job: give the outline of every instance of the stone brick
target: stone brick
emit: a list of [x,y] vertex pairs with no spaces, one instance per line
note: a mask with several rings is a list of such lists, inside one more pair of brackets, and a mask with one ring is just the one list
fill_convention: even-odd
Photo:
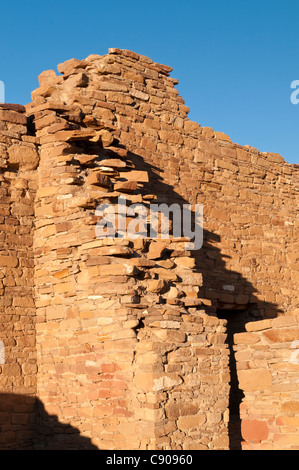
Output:
[[8,149],[9,159],[9,164],[17,166],[24,171],[33,170],[37,168],[39,161],[39,156],[35,147],[30,147],[19,145],[13,145]]
[[158,259],[161,258],[163,253],[167,246],[167,244],[162,242],[151,242],[149,248],[149,250],[147,256],[150,260]]
[[177,424],[178,428],[183,431],[189,431],[194,428],[200,428],[206,421],[206,416],[204,415],[194,415],[196,416],[191,416],[181,417],[178,419]]
[[250,420],[243,420],[242,423],[242,430],[241,430],[243,438],[247,441],[253,441],[258,442],[262,441],[267,440],[269,433],[269,429],[266,421]]
[[14,268],[18,266],[19,262],[18,258],[11,256],[0,255],[0,266],[3,267],[10,267]]
[[26,125],[27,123],[27,118],[25,114],[20,113],[13,110],[4,110],[2,109],[4,108],[0,109],[0,121],[6,121],[10,123],[22,125]]
[[265,369],[250,369],[246,370],[238,370],[239,387],[243,390],[248,391],[260,391],[268,389],[272,384],[272,376],[269,370]]

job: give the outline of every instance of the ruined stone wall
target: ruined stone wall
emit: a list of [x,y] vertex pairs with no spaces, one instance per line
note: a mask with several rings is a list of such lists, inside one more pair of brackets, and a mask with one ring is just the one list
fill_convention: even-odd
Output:
[[[100,447],[187,448],[189,440],[197,448],[224,448],[228,447],[227,424],[228,378],[225,321],[216,319],[216,311],[247,310],[244,320],[272,317],[296,307],[298,289],[297,240],[298,170],[275,154],[261,154],[258,150],[233,144],[228,136],[190,121],[187,116],[189,110],[175,88],[177,81],[169,76],[171,69],[132,52],[114,49],[106,56],[91,56],[83,61],[74,59],[58,66],[59,76],[50,70],[40,76],[40,88],[33,93],[33,107],[27,111],[33,114],[41,147],[40,180],[36,240],[38,314],[42,319],[39,328],[39,356],[44,365],[39,376],[39,394],[49,406],[49,373],[53,379],[51,392],[54,409],[62,420],[70,420],[88,433]],[[145,257],[149,247],[121,242],[119,247],[111,249],[94,242],[95,202],[110,202],[120,193],[130,195],[129,202],[203,203],[204,209],[204,248],[197,253],[185,253],[176,259],[168,248],[164,256],[160,252],[154,266],[135,265],[137,257]],[[205,315],[191,326],[197,332],[196,339],[202,347],[195,350],[190,330],[187,337],[184,323],[177,322],[177,314],[161,307],[161,292],[166,291],[162,303],[167,302],[168,287],[178,288],[178,278],[184,285],[173,296],[173,302],[193,308],[196,315]],[[86,399],[83,407],[80,389],[92,388],[97,380],[101,385],[97,397]],[[179,271],[177,279],[173,272],[190,269],[201,276],[193,282]],[[96,146],[105,140],[110,150],[103,152]],[[196,303],[204,305],[212,316],[210,320]],[[165,341],[170,335],[173,340],[167,347],[156,338]],[[202,324],[210,324],[213,329],[206,334]],[[86,359],[91,371],[86,379]],[[65,330],[71,338],[67,348]],[[151,324],[158,328],[152,337]],[[78,356],[74,367],[73,362],[75,349]],[[61,350],[70,358],[62,360]],[[57,348],[57,357],[53,358],[53,347]],[[103,129],[111,131],[112,141]],[[178,346],[182,340],[184,356]],[[174,376],[160,375],[172,371]],[[162,382],[161,390],[154,384]],[[124,436],[122,425],[128,430]],[[150,322],[150,313],[156,321]]]
[[26,448],[32,441],[32,435],[27,426],[34,417],[34,399],[36,392],[36,371],[35,329],[34,286],[33,236],[34,218],[34,200],[36,188],[36,175],[34,171],[38,164],[38,155],[35,143],[35,137],[28,135],[27,120],[24,107],[18,106],[0,105],[0,192],[1,196],[0,219],[0,234],[1,242],[0,265],[0,288],[1,292],[0,305],[0,338],[4,346],[4,355],[0,369],[0,420],[1,424],[0,445],[8,448],[21,447]]
[[60,66],[61,77],[49,72],[42,85],[33,95],[36,102],[46,102],[59,96],[65,104],[78,107],[84,112],[115,130],[115,135],[124,147],[134,155],[135,163],[143,161],[149,165],[151,174],[150,182],[159,190],[159,201],[167,200],[170,191],[175,202],[202,203],[204,207],[205,249],[196,256],[200,271],[204,274],[203,296],[211,299],[220,308],[244,308],[250,305],[256,309],[255,314],[262,317],[274,317],[280,311],[288,311],[297,305],[295,293],[298,288],[298,242],[296,236],[298,228],[297,210],[298,204],[298,168],[285,162],[280,155],[263,153],[249,146],[243,147],[231,142],[229,137],[220,132],[205,128],[187,118],[188,110],[175,87],[178,81],[168,76],[171,68],[154,62],[147,58],[131,52],[112,49],[107,56],[91,56],[84,61],[72,60]]
[[[231,379],[226,319],[231,311],[241,311],[237,333],[244,330],[246,322],[264,318],[274,318],[298,307],[298,168],[283,161],[282,157],[232,143],[229,137],[188,120],[189,109],[174,86],[179,82],[169,76],[172,69],[133,52],[111,49],[106,56],[93,55],[82,61],[72,59],[58,66],[59,76],[53,71],[45,71],[39,76],[40,87],[32,93],[32,103],[26,106],[27,123],[22,140],[31,152],[37,142],[39,163],[23,149],[18,153],[21,137],[3,148],[3,155],[9,152],[14,171],[3,170],[14,182],[13,198],[9,199],[9,213],[25,222],[23,212],[13,213],[16,202],[33,211],[26,217],[29,240],[17,252],[18,267],[32,262],[32,241],[35,268],[22,277],[34,291],[35,306],[22,304],[21,336],[29,340],[24,328],[36,334],[36,357],[38,370],[35,376],[34,347],[29,354],[31,367],[13,371],[11,385],[25,380],[25,369],[35,381],[37,401],[35,448],[164,449],[229,449],[231,444],[229,400]],[[99,240],[95,232],[102,216],[97,205],[105,203],[108,211],[117,210],[118,196],[126,197],[127,205],[139,203],[149,211],[151,202],[184,205],[204,204],[204,247],[195,252],[186,248],[186,238],[163,240],[114,238]],[[134,222],[135,213],[129,212],[122,224]],[[23,191],[14,191],[21,183]],[[10,299],[7,286],[5,298]],[[32,327],[35,313],[36,329]],[[18,336],[15,328],[11,337]]]
[[243,445],[243,450],[299,450],[299,426],[298,411],[299,395],[298,391],[299,365],[298,335],[299,331],[299,313],[297,308],[297,312],[279,318],[247,324],[247,332],[241,333],[235,336],[235,347],[240,387],[244,392],[245,397],[241,406]]
[[[150,166],[127,150],[112,126],[104,125],[94,114],[92,97],[90,107],[83,108],[56,101],[38,99],[26,110],[33,119],[40,148],[40,164],[38,168],[38,188],[35,204],[36,227],[34,239],[36,304],[37,314],[37,353],[38,363],[37,394],[48,415],[56,415],[60,423],[69,424],[99,448],[124,449],[207,449],[228,448],[228,403],[229,377],[225,322],[216,317],[209,301],[198,296],[202,280],[183,238],[161,241],[137,239],[96,239],[97,207],[101,202],[115,208],[118,196],[125,195],[128,203],[143,203],[146,208],[159,193],[152,179]],[[86,442],[70,442],[70,432],[65,430],[58,435],[46,435],[41,446],[52,447],[87,446]],[[89,80],[80,75],[80,87],[85,88]],[[126,223],[134,218],[129,214]],[[44,427],[41,419],[41,436]]]

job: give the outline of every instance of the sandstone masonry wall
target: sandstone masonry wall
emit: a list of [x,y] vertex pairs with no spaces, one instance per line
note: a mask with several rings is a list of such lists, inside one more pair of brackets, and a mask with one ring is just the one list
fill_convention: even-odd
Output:
[[151,169],[150,183],[159,191],[159,201],[168,200],[170,190],[175,201],[191,203],[202,203],[204,207],[205,249],[196,256],[200,271],[205,275],[202,296],[210,298],[218,307],[243,309],[251,305],[258,310],[257,316],[272,317],[281,311],[288,311],[297,306],[297,298],[294,294],[298,288],[298,241],[296,235],[298,228],[297,208],[298,204],[298,168],[285,162],[280,155],[263,153],[249,146],[243,147],[231,142],[228,136],[190,121],[187,116],[189,110],[175,88],[178,81],[168,76],[171,68],[154,62],[147,58],[131,52],[112,49],[107,56],[91,56],[84,61],[72,60],[59,67],[62,77],[51,76],[52,82],[44,84],[32,94],[36,102],[49,101],[62,93],[64,104],[77,107],[114,130],[114,135],[129,152],[135,156],[135,160],[147,163]]
[[[15,316],[0,318],[9,342],[29,342],[24,356],[11,352],[12,370],[4,375],[3,392],[37,395],[34,432],[30,426],[28,437],[37,448],[159,449],[229,449],[231,440],[229,401],[231,379],[226,319],[231,311],[240,312],[239,331],[243,331],[247,321],[252,329],[258,319],[277,321],[298,307],[298,166],[287,164],[278,154],[264,154],[249,146],[243,147],[231,142],[230,137],[188,120],[189,110],[175,87],[179,82],[169,76],[172,69],[132,52],[112,48],[106,56],[91,55],[83,61],[72,59],[58,66],[59,76],[53,71],[44,71],[39,78],[40,87],[32,93],[32,103],[26,106],[26,119],[22,109],[1,111],[22,120],[21,134],[16,138],[7,138],[12,122],[5,113],[0,118],[4,142],[1,146],[4,165],[1,186],[7,201],[7,221],[3,229],[5,263],[10,255],[17,259],[15,267],[3,265],[6,309]],[[105,203],[107,211],[117,210],[118,196],[126,197],[127,205],[140,203],[149,211],[151,202],[171,204],[204,204],[204,247],[196,252],[187,249],[185,237],[166,240],[113,238],[98,240],[96,231],[103,214],[97,207]],[[4,234],[10,224],[15,235],[23,235],[26,226],[27,239],[14,240]],[[255,412],[244,415],[243,438],[247,441],[247,423]],[[131,212],[120,223],[134,223],[135,214]],[[20,282],[23,291],[8,287],[7,282]],[[243,336],[236,335],[238,349]],[[280,392],[277,399],[280,404],[285,398]],[[247,369],[256,368],[254,360]],[[18,324],[12,328],[12,317]]]
[[36,360],[35,337],[34,274],[33,250],[34,202],[36,187],[36,175],[34,171],[38,164],[38,155],[35,143],[35,137],[28,135],[27,120],[24,107],[16,105],[0,105],[0,147],[1,151],[0,166],[0,192],[1,196],[0,223],[1,252],[0,257],[0,288],[1,292],[0,309],[1,340],[4,346],[4,363],[0,367],[0,418],[1,424],[0,445],[8,448],[16,446],[26,447],[32,441],[32,434],[27,431],[27,424],[34,419],[34,397],[36,393],[36,375],[37,371]]
[[266,320],[247,325],[247,332],[235,336],[235,347],[240,388],[244,390],[245,396],[241,406],[243,445],[243,450],[298,450],[299,446],[298,391],[299,365],[298,343],[299,323],[299,316],[298,312],[293,314],[271,320]]

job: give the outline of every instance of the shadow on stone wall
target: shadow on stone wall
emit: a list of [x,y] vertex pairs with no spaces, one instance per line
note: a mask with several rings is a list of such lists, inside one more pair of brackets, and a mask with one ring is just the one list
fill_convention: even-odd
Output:
[[[245,325],[249,322],[259,321],[265,318],[275,318],[281,311],[275,303],[261,301],[258,297],[258,292],[255,286],[240,273],[227,268],[228,257],[221,252],[221,236],[204,228],[203,233],[203,247],[197,251],[190,251],[196,262],[196,271],[203,274],[203,286],[199,293],[199,298],[210,299],[212,306],[206,310],[211,314],[227,320],[227,342],[230,353],[230,360],[231,388],[229,400],[230,416],[229,430],[230,450],[241,450],[242,439],[240,413],[239,408],[244,396],[239,387],[237,373],[237,367],[233,348],[234,342],[234,334],[245,332]],[[167,177],[167,171],[149,164],[139,155],[129,152],[127,159],[133,163],[136,170],[146,170],[149,175],[149,183],[145,184],[142,191],[142,195],[151,194],[157,195],[157,199],[153,201],[156,205],[164,203],[170,205],[176,203],[182,206],[191,202],[178,193],[179,189],[164,182]],[[234,293],[223,290],[223,286],[234,286]],[[231,227],[233,239],[233,227]],[[194,212],[192,215],[194,220]],[[165,257],[167,258],[167,251]]]
[[50,415],[46,412],[42,403],[39,399],[30,396],[9,394],[0,394],[0,450],[98,450],[98,448],[92,444],[91,440],[80,435],[79,430],[69,425],[59,422],[56,415]]
[[[242,399],[242,393],[238,387],[236,368],[232,346],[233,340],[233,334],[245,331],[245,324],[251,321],[257,321],[267,316],[275,318],[279,311],[278,306],[272,303],[259,301],[257,289],[240,273],[227,268],[227,258],[220,251],[221,236],[204,229],[204,247],[196,252],[190,252],[196,262],[196,271],[203,274],[203,285],[198,297],[211,300],[211,307],[206,310],[212,315],[217,315],[228,319],[228,343],[231,353],[230,361],[231,371],[231,386],[230,409],[235,421],[229,425],[230,439],[230,448],[234,450],[241,450],[241,425],[238,408]],[[67,450],[77,450],[81,449],[96,450],[90,439],[80,436],[79,430],[69,425],[60,423],[56,416],[51,416],[46,413],[42,403],[39,399],[23,395],[2,394],[0,398],[0,449]],[[135,194],[150,195],[158,195],[155,204],[165,203],[169,205],[176,203],[181,206],[191,203],[179,194],[176,188],[166,183],[163,178],[163,169],[155,167],[145,162],[142,157],[134,153],[128,152],[127,161],[131,161],[136,170],[148,171],[149,183],[145,184],[142,190],[137,189]],[[233,285],[235,289],[234,295],[238,297],[238,301],[232,299],[223,289],[223,285]],[[237,316],[237,321],[230,321],[232,315]],[[165,260],[169,256],[165,251]],[[89,153],[94,153],[92,146]],[[87,148],[82,151],[87,154]]]
[[[239,272],[231,270],[227,266],[227,261],[229,257],[221,252],[221,235],[211,232],[204,227],[203,232],[203,247],[199,250],[190,252],[191,256],[195,258],[197,272],[203,273],[203,285],[198,297],[206,298],[211,300],[214,312],[217,310],[248,312],[244,316],[244,325],[250,321],[258,321],[264,318],[275,318],[281,311],[275,303],[261,301],[258,297],[259,292],[255,286]],[[167,171],[151,165],[145,162],[143,158],[136,154],[129,152],[126,161],[131,161],[134,165],[136,170],[140,170],[147,171],[149,176],[149,183],[144,184],[143,190],[135,192],[143,195],[150,194],[157,195],[157,199],[152,202],[155,204],[160,204],[165,203],[169,205],[176,203],[181,206],[191,203],[186,198],[179,194],[178,190],[163,180],[163,173]],[[233,293],[224,289],[223,286],[234,286],[234,291]],[[231,225],[232,237],[233,238],[234,227]],[[194,219],[194,212],[191,217]],[[256,258],[255,254],[252,258]]]

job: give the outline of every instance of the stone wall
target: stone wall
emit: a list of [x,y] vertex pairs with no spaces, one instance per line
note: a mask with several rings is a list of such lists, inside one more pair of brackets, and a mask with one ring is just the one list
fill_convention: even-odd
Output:
[[1,291],[0,306],[0,316],[1,340],[4,346],[4,364],[0,365],[0,419],[1,425],[0,444],[8,447],[19,446],[26,447],[32,438],[32,434],[28,431],[27,424],[33,419],[34,397],[36,393],[36,375],[37,374],[35,340],[34,276],[33,243],[34,211],[34,201],[36,189],[36,175],[35,171],[39,160],[35,142],[35,137],[28,135],[27,120],[24,107],[16,105],[0,105],[0,182],[1,205],[0,210],[0,234],[1,242],[0,265],[0,287]]
[[238,367],[239,386],[244,392],[245,396],[241,405],[243,445],[243,450],[299,450],[299,425],[298,412],[299,394],[298,390],[299,370],[299,314],[298,309],[294,313],[271,320],[266,320],[247,325],[247,332],[235,335],[235,348]]
[[[224,321],[217,318],[209,300],[199,297],[198,293],[203,280],[189,251],[185,249],[186,239],[154,240],[111,238],[99,240],[96,235],[96,224],[100,219],[96,209],[101,202],[117,209],[118,196],[126,196],[127,204],[142,203],[146,209],[158,193],[151,182],[153,192],[148,191],[152,169],[140,159],[137,166],[133,156],[115,136],[114,130],[79,108],[54,102],[37,104],[27,111],[32,116],[40,146],[40,163],[38,169],[38,188],[35,204],[35,229],[34,239],[38,372],[37,393],[48,415],[56,415],[60,423],[70,423],[99,448],[170,449],[228,448],[228,355]],[[44,447],[70,446],[70,434],[66,431],[52,438],[44,437]],[[129,214],[128,220],[133,220],[133,214]]]
[[[179,82],[170,76],[171,68],[129,51],[111,49],[106,56],[93,55],[83,60],[72,59],[58,66],[59,76],[53,71],[44,71],[39,78],[40,87],[32,93],[32,102],[23,109],[1,111],[24,121],[20,137],[2,143],[4,176],[0,189],[8,195],[7,185],[14,186],[7,202],[7,217],[15,223],[4,223],[3,238],[17,260],[16,266],[2,267],[3,275],[22,283],[22,294],[6,282],[4,300],[18,323],[13,329],[10,316],[1,318],[1,325],[11,342],[32,341],[23,357],[12,351],[11,386],[2,385],[3,393],[19,394],[19,401],[36,394],[35,448],[164,449],[231,449],[229,398],[233,379],[229,368],[230,312],[240,312],[235,333],[244,332],[247,321],[254,328],[256,320],[279,318],[298,307],[298,239],[298,166],[286,163],[278,154],[265,154],[249,146],[243,147],[231,142],[230,137],[188,120],[189,110],[175,87]],[[114,238],[98,239],[97,230],[104,214],[98,206],[106,203],[107,212],[119,211],[118,196],[126,197],[126,205],[141,204],[149,214],[151,203],[172,205],[203,204],[204,218],[203,248],[194,252],[186,247],[187,237],[166,240]],[[4,233],[11,224],[16,235],[28,233],[19,245]],[[119,217],[119,225],[134,223],[136,215],[131,209],[126,218]],[[0,116],[1,126],[12,126],[6,114]],[[2,127],[1,138],[8,139],[8,128]],[[33,342],[36,332],[36,350]]]

